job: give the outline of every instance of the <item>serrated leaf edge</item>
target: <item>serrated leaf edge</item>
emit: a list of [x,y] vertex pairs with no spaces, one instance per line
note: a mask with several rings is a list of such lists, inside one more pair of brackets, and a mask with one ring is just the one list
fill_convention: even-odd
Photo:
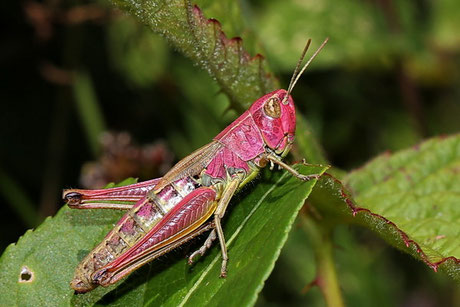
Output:
[[460,260],[454,256],[444,257],[439,261],[435,262],[431,262],[426,254],[417,242],[413,240],[402,230],[393,222],[381,215],[373,212],[369,209],[361,207],[355,204],[352,198],[351,193],[347,191],[345,187],[340,180],[329,174],[325,173],[322,177],[327,177],[331,180],[340,185],[340,191],[341,197],[345,202],[350,210],[353,217],[356,217],[358,213],[368,214],[375,218],[382,220],[385,224],[389,225],[395,229],[400,235],[407,249],[413,248],[420,257],[421,260],[428,266],[436,272],[438,271],[439,266],[448,261],[452,261],[458,265],[460,265]]
[[[191,9],[190,1],[185,1],[187,8],[187,14],[188,22],[195,37],[195,41],[199,42],[200,41],[196,34],[196,30],[197,24],[213,24],[215,42],[214,49],[215,50],[218,43],[223,47],[224,55],[225,60],[227,57],[226,52],[232,48],[238,49],[238,57],[239,61],[238,71],[242,65],[247,65],[252,62],[257,62],[259,74],[259,85],[263,94],[264,94],[274,89],[267,84],[272,83],[275,87],[279,87],[277,78],[271,73],[264,70],[263,63],[265,57],[259,53],[251,57],[251,56],[243,47],[243,39],[240,37],[236,37],[228,38],[224,31],[223,31],[221,23],[216,19],[206,17],[201,9],[195,4]],[[227,85],[225,82],[219,82],[222,89],[229,97],[233,107],[240,113],[244,111],[238,104],[234,103],[235,99],[231,89]],[[208,71],[215,80],[219,80],[218,75],[214,70],[212,65],[207,64],[213,61],[206,55],[206,63],[203,62],[203,68]]]

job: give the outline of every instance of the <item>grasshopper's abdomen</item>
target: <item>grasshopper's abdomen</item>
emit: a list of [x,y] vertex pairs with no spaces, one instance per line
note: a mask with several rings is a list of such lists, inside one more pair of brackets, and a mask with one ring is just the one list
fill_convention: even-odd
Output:
[[91,276],[94,272],[116,259],[125,252],[141,240],[155,225],[159,223],[168,212],[185,197],[200,186],[199,184],[190,177],[185,177],[174,182],[166,186],[157,194],[153,193],[153,189],[144,197],[135,204],[122,218],[117,224],[113,230],[109,232],[102,242],[89,254],[85,258],[76,269],[74,280],[71,283],[72,287],[78,291],[85,292],[90,290],[96,286],[93,283]]
[[118,235],[125,244],[130,247],[134,245],[160,221],[172,208],[191,192],[201,186],[189,177],[185,177],[170,184],[165,187],[156,195],[153,190],[148,193],[145,199],[144,199],[133,207],[118,224],[121,226],[118,231]]

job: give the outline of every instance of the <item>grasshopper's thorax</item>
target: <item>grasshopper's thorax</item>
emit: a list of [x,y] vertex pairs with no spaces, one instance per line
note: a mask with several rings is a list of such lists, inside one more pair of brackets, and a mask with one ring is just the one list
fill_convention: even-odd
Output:
[[265,145],[277,154],[283,157],[287,154],[294,140],[296,120],[294,103],[292,98],[284,89],[280,89],[267,94],[260,98],[250,107],[249,111],[253,118],[257,127],[261,133],[265,143]]
[[232,175],[230,170],[244,171],[247,176],[251,178],[255,167],[264,167],[266,162],[263,157],[267,154],[274,154],[282,159],[287,154],[294,140],[295,130],[295,107],[291,96],[288,96],[287,91],[280,89],[272,92],[263,96],[255,101],[250,108],[213,139],[222,146],[207,166],[202,178],[206,186],[216,181],[225,181],[227,174]]

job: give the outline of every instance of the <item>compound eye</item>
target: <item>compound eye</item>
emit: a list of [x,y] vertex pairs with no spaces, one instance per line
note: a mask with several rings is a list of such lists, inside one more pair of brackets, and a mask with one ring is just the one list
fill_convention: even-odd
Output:
[[264,108],[264,110],[265,114],[273,118],[277,118],[280,117],[281,113],[280,102],[278,97],[272,97],[265,103]]

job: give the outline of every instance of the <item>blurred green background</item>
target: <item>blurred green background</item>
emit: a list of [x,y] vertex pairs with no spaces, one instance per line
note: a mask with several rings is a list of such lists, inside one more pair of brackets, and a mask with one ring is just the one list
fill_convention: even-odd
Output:
[[[36,226],[63,205],[60,196],[62,188],[103,186],[106,182],[119,181],[129,176],[147,179],[161,175],[176,161],[208,141],[236,117],[236,112],[228,109],[228,100],[208,75],[174,50],[160,37],[103,1],[95,2],[50,0],[46,1],[5,1],[0,4],[2,29],[0,91],[0,202],[2,210],[0,217],[0,251],[30,228]],[[329,43],[302,78],[293,94],[299,112],[305,115],[332,165],[347,171],[358,167],[379,153],[407,148],[431,136],[456,133],[460,128],[460,3],[454,0],[399,1],[395,0],[353,1],[313,0],[271,1],[254,0],[237,2],[243,16],[233,17],[233,12],[210,1],[198,1],[206,17],[219,19],[228,36],[243,36],[245,47],[252,55],[261,51],[282,85],[286,86],[306,39],[312,37],[315,47],[326,37],[330,37]],[[343,226],[335,233],[337,266],[346,302],[351,306],[460,306],[460,292],[450,279],[390,247],[371,233],[362,229]],[[314,257],[301,232],[294,230],[282,255],[259,300],[258,305],[324,305],[317,288],[303,295],[300,290],[314,278]]]

